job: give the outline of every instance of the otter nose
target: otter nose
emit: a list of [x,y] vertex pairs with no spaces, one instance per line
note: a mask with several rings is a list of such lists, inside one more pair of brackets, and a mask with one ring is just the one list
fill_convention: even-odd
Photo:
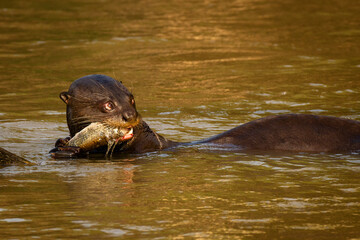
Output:
[[128,122],[132,121],[136,119],[138,114],[137,113],[136,111],[125,111],[127,112],[123,112],[122,117],[123,115],[123,120],[127,122]]

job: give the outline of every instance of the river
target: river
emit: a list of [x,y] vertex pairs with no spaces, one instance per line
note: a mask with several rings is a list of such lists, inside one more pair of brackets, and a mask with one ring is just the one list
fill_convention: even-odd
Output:
[[193,141],[212,136],[251,120],[270,115],[288,113],[304,113],[335,116],[360,120],[360,4],[354,0],[320,0],[316,1],[276,0],[174,1],[156,0],[105,0],[101,1],[79,0],[50,1],[40,0],[0,1],[0,146],[37,164],[33,166],[0,168],[0,233],[2,239],[279,239],[360,239],[360,156],[356,154],[300,153],[239,153],[199,147],[181,147],[175,150],[105,159],[54,160],[47,154],[58,138],[68,136],[65,113],[65,105],[58,97],[76,78],[95,73],[105,74],[122,81],[134,94],[138,111],[149,125],[160,134],[175,141]]

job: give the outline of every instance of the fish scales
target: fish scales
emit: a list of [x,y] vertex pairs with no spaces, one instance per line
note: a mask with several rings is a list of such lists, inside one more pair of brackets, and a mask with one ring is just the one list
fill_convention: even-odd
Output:
[[98,147],[108,144],[112,144],[119,139],[124,136],[124,133],[117,128],[110,127],[98,122],[94,122],[79,132],[72,138],[71,138],[67,144],[67,146],[80,147],[84,151],[89,151]]

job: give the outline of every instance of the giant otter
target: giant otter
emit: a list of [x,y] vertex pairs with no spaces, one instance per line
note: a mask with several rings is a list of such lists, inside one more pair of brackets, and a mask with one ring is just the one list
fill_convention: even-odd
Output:
[[0,147],[0,166],[17,165],[35,165],[35,164],[19,156],[8,151],[3,148]]
[[[286,115],[269,116],[246,123],[213,137],[192,143],[193,144],[204,144],[208,143],[233,146],[243,151],[250,150],[274,150],[320,152],[346,152],[360,150],[360,122],[336,117],[301,114],[284,114]],[[68,92],[62,92],[59,97],[67,104],[67,122],[71,137],[93,122],[101,122],[107,125],[120,128],[128,133],[115,149],[116,152],[131,153],[141,153],[173,147],[184,143],[175,142],[168,140],[150,129],[146,122],[142,120],[136,109],[134,97],[122,83],[104,75],[89,75],[76,80],[71,85]],[[81,149],[74,147],[70,148],[65,146],[69,138],[57,140],[56,147],[50,153],[55,157],[73,157],[82,153]],[[105,151],[101,147],[95,151]]]

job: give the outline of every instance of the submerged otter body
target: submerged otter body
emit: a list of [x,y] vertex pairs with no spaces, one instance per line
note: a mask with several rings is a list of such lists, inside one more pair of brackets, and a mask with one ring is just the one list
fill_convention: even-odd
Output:
[[[274,150],[320,152],[343,152],[360,150],[360,122],[351,120],[334,117],[302,114],[287,114],[267,117],[249,122],[207,139],[195,142],[192,144],[209,144],[230,145],[242,150]],[[116,152],[131,153],[141,153],[160,150],[176,146],[183,143],[171,141],[153,131],[141,118],[136,109],[133,96],[122,83],[104,75],[89,75],[74,81],[67,92],[60,93],[60,97],[67,105],[67,121],[71,137],[93,122],[100,122],[109,126],[119,128],[126,132],[128,128],[131,135],[127,136],[124,141],[119,142],[115,149]],[[82,150],[63,148],[68,139],[58,139],[56,148],[51,151],[54,157],[75,156]]]
[[317,152],[342,152],[360,150],[360,122],[352,120],[328,116],[321,116],[302,114],[285,114],[283,115],[271,116],[255,120],[239,126],[220,134],[205,140],[204,142],[219,144],[229,144],[239,146],[244,149],[255,150],[275,150]]

